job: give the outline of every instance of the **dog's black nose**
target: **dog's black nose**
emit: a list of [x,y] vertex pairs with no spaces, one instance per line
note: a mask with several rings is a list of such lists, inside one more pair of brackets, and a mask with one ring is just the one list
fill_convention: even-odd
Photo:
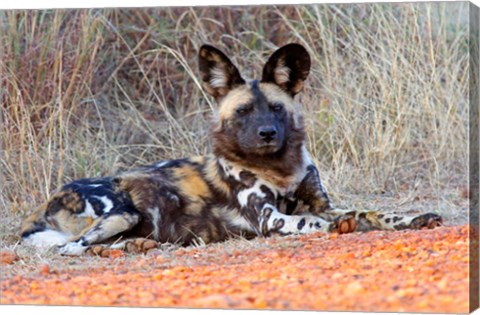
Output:
[[277,132],[276,128],[272,126],[263,126],[258,129],[258,134],[262,140],[263,140],[268,143],[275,139],[276,138]]

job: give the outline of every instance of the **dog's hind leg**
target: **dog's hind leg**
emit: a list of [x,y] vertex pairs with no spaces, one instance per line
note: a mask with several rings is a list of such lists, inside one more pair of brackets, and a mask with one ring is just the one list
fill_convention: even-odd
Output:
[[82,255],[92,244],[97,244],[123,232],[125,232],[133,228],[140,220],[140,214],[135,211],[117,211],[115,212],[111,212],[96,219],[92,226],[86,229],[77,240],[68,243],[57,248],[60,254],[67,255]]

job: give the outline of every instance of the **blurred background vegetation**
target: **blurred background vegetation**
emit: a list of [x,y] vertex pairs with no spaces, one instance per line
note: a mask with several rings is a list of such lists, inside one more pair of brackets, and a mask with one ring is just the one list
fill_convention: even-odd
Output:
[[197,70],[197,50],[205,42],[221,48],[234,61],[246,78],[258,77],[265,61],[276,48],[290,42],[303,44],[312,56],[312,69],[304,91],[299,97],[304,111],[308,133],[308,144],[334,202],[338,206],[383,208],[408,212],[429,210],[440,213],[452,224],[466,222],[468,205],[468,16],[469,4],[462,2],[442,3],[389,3],[371,4],[165,8],[0,11],[0,142],[0,211],[5,223],[0,234],[4,236],[16,232],[20,219],[48,197],[54,189],[75,178],[102,176],[160,160],[208,153],[210,144],[208,136],[209,118],[217,105],[201,91]]

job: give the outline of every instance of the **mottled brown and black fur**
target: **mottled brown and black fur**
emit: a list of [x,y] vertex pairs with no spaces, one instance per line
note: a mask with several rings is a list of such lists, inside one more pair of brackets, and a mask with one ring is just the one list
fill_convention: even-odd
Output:
[[266,236],[274,234],[311,233],[316,231],[348,233],[357,229],[397,229],[431,227],[441,224],[441,217],[430,213],[414,217],[368,211],[337,209],[333,207],[322,184],[317,170],[306,149],[304,125],[295,96],[302,90],[310,69],[310,58],[305,48],[297,44],[290,44],[276,50],[264,66],[261,79],[248,81],[242,78],[238,70],[222,51],[204,44],[199,51],[199,67],[204,90],[216,99],[218,107],[211,132],[214,153],[208,156],[160,162],[110,177],[78,180],[64,186],[44,205],[26,220],[21,232],[23,239],[36,245],[56,246],[61,254],[78,255],[100,244],[116,241],[112,246],[140,251],[152,247],[134,238],[152,239],[156,242],[173,242],[187,245],[222,241],[232,236]]

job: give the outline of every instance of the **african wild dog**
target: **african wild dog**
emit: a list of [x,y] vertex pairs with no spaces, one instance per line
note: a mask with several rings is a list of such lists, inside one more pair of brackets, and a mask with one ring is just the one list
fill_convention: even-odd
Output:
[[294,96],[302,90],[310,68],[310,56],[300,44],[289,44],[277,50],[265,64],[261,80],[244,81],[238,70],[222,52],[212,46],[204,45],[199,52],[199,68],[205,91],[215,98],[219,106],[212,128],[213,155],[160,162],[111,177],[78,180],[64,186],[45,204],[24,223],[21,233],[24,240],[36,245],[56,246],[61,254],[78,255],[96,248],[96,252],[105,247],[91,245],[115,242],[112,246],[138,252],[144,251],[157,242],[175,242],[187,245],[198,241],[206,243],[221,241],[235,235],[266,236],[273,234],[309,233],[317,231],[347,233],[356,230],[384,229],[389,230],[431,228],[441,224],[442,218],[432,213],[411,217],[373,211],[341,210],[333,207],[321,182],[318,172],[305,147],[305,133],[301,117]]

